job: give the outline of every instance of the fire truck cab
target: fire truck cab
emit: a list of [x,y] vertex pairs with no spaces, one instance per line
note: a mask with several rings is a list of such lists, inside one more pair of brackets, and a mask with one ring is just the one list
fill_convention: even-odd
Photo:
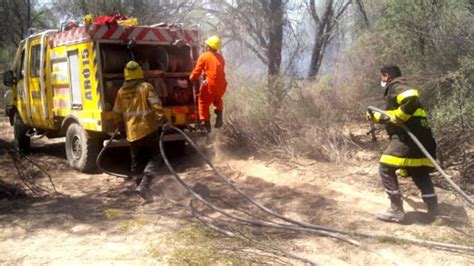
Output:
[[[197,30],[170,25],[159,24],[151,26],[91,25],[87,27],[80,25],[64,31],[49,30],[31,35],[21,42],[11,69],[4,73],[4,84],[12,88],[6,108],[6,112],[14,129],[14,143],[21,152],[28,152],[30,148],[30,138],[35,135],[45,135],[50,138],[59,137],[66,137],[65,146],[68,162],[75,169],[86,172],[94,171],[96,157],[108,135],[116,129],[114,117],[118,115],[112,111],[116,95],[123,82],[123,68],[129,60],[136,60],[144,68],[145,80],[153,85],[163,104],[167,119],[173,124],[191,133],[197,131],[198,121],[196,106],[196,97],[199,85],[191,82],[188,78],[197,57],[199,49],[199,36]],[[167,135],[166,141],[185,141],[176,135]]]

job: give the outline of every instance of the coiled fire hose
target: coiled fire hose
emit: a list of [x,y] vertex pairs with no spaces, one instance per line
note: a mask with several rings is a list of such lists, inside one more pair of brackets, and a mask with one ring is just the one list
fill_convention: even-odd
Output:
[[[426,149],[423,145],[414,134],[410,131],[408,127],[403,124],[398,125],[398,126],[405,130],[410,137],[420,149],[423,153],[430,161],[443,177],[453,189],[461,195],[463,199],[464,199],[468,202],[472,208],[474,204],[474,200],[467,195],[460,187],[455,184],[452,180],[444,171]],[[390,117],[390,115],[383,110],[380,109],[376,107],[370,106],[368,108],[370,111],[377,112],[386,116]]]
[[[335,229],[327,227],[297,221],[279,214],[258,203],[239,189],[226,177],[220,173],[186,133],[174,126],[169,126],[166,130],[172,130],[181,134],[187,141],[200,155],[212,169],[216,175],[225,181],[232,188],[253,204],[265,212],[285,221],[292,223],[292,225],[279,223],[270,221],[247,219],[230,214],[225,210],[209,202],[203,198],[196,192],[181,178],[171,165],[164,150],[163,139],[166,132],[161,132],[159,146],[162,157],[165,163],[170,171],[176,179],[192,196],[212,209],[230,218],[245,224],[260,227],[266,227],[278,229],[283,229],[317,234],[330,237],[344,241],[356,246],[364,248],[359,242],[349,237],[354,236],[384,240],[391,240],[397,242],[403,242],[449,250],[473,252],[474,247],[470,246],[459,245],[419,239],[403,237],[399,237],[377,233]],[[100,165],[103,153],[110,145],[113,139],[117,136],[118,131],[117,129],[111,137],[109,142],[104,146],[97,159],[98,167],[108,174],[128,179],[127,175],[112,172],[105,169]]]

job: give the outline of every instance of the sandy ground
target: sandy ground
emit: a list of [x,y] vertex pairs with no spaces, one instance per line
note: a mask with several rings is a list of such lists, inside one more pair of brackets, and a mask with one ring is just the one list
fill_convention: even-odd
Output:
[[[86,175],[70,169],[67,164],[62,140],[42,140],[34,141],[33,152],[29,157],[50,175],[58,194],[54,192],[47,176],[26,160],[21,161],[27,167],[21,171],[32,176],[34,183],[46,190],[38,195],[28,192],[28,197],[12,200],[0,200],[0,265],[7,265],[126,265],[194,265],[305,264],[301,260],[285,257],[281,250],[324,265],[474,265],[474,254],[459,253],[392,241],[352,237],[364,246],[358,247],[342,241],[309,233],[299,233],[286,230],[272,230],[243,226],[224,218],[201,204],[192,201],[201,213],[210,217],[215,224],[246,237],[247,241],[233,239],[210,229],[193,217],[189,207],[192,197],[175,180],[165,168],[153,184],[154,202],[145,205],[134,192],[134,183],[105,174]],[[401,186],[404,193],[407,222],[403,224],[384,223],[374,219],[374,213],[388,208],[388,200],[382,191],[377,174],[377,149],[365,150],[353,154],[352,160],[344,164],[332,164],[300,159],[289,162],[275,159],[247,157],[236,157],[216,149],[212,151],[215,165],[246,193],[268,207],[294,219],[337,229],[369,232],[456,244],[474,246],[473,211],[465,206],[452,192],[437,188],[441,204],[441,217],[431,223],[427,222],[424,214],[426,210],[413,183],[409,180],[401,179]],[[196,154],[188,151],[185,156],[174,156],[171,160],[184,179],[207,200],[242,217],[248,217],[245,213],[269,219],[218,179],[206,165],[201,162]],[[0,179],[8,183],[22,185],[8,148],[13,131],[3,119],[0,125]]]

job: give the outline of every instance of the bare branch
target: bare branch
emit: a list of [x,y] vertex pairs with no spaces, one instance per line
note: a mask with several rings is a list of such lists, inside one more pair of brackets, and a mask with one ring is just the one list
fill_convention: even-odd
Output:
[[341,9],[338,10],[340,11],[338,11],[336,16],[335,17],[336,20],[340,18],[344,13],[348,7],[352,2],[352,0],[350,0],[346,2]]
[[369,20],[364,6],[362,1],[360,0],[356,0],[357,6],[358,6],[358,10],[360,11],[363,16],[365,24],[368,26],[370,26]]
[[320,19],[317,13],[315,4],[315,0],[309,0],[309,5],[310,13],[312,17],[316,24],[318,24],[320,23]]

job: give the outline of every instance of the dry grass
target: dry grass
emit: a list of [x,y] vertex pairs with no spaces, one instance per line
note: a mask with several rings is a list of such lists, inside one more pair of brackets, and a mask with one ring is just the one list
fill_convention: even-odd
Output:
[[348,158],[350,152],[356,145],[344,131],[344,127],[348,124],[349,119],[346,110],[350,109],[349,103],[343,101],[344,97],[340,96],[337,91],[331,89],[331,83],[329,79],[322,79],[317,83],[296,83],[289,89],[286,98],[279,102],[278,106],[272,106],[267,89],[262,85],[255,87],[241,87],[228,94],[226,101],[226,125],[225,129],[226,143],[237,148],[245,147],[249,150],[286,158],[292,158],[300,156],[304,156],[323,161],[332,161],[339,162]]

